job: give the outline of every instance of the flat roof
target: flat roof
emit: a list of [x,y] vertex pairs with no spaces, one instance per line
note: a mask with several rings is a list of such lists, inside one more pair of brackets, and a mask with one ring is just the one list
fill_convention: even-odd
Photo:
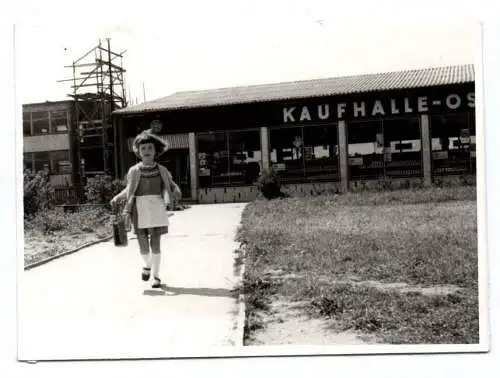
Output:
[[319,97],[390,90],[410,89],[437,86],[470,83],[475,81],[473,64],[466,64],[389,72],[339,77],[324,79],[298,81],[207,90],[178,92],[169,96],[120,109],[113,114],[136,114],[185,109],[241,104],[305,98]]

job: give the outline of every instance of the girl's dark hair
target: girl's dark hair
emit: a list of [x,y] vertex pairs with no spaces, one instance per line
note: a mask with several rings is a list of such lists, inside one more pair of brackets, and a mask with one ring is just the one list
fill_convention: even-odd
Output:
[[145,144],[149,144],[149,143],[153,144],[155,148],[156,156],[163,154],[168,148],[167,143],[162,140],[158,137],[147,132],[143,132],[136,137],[134,141],[133,148],[135,154],[139,157],[139,146]]

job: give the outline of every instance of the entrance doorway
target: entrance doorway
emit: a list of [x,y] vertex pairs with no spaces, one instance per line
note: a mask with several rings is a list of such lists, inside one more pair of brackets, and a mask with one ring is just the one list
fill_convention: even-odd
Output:
[[159,163],[167,167],[171,173],[174,180],[179,186],[181,190],[183,199],[184,198],[190,199],[192,196],[191,190],[190,175],[189,149],[178,149],[176,150],[169,150],[159,159]]

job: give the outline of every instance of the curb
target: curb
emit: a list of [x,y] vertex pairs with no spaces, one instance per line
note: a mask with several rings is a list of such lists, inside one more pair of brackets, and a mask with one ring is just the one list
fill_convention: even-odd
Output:
[[44,264],[62,257],[70,255],[85,248],[92,246],[99,243],[109,241],[113,239],[113,236],[110,236],[103,238],[96,241],[90,242],[74,249],[69,251],[64,252],[33,263],[24,266],[24,270],[26,271]]
[[241,260],[239,272],[237,279],[239,286],[239,292],[237,300],[237,304],[238,308],[235,321],[236,341],[238,342],[238,346],[243,346],[244,333],[244,329],[246,316],[246,310],[245,297],[243,287],[243,283],[245,268],[246,243],[241,243],[239,249]]

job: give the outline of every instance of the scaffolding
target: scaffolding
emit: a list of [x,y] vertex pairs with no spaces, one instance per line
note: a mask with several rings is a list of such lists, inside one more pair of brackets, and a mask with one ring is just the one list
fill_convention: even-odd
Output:
[[73,169],[72,181],[77,193],[81,194],[87,178],[97,175],[113,175],[116,170],[117,158],[117,131],[113,124],[112,113],[116,110],[127,106],[124,78],[123,57],[126,51],[118,53],[112,51],[110,39],[106,38],[106,47],[101,42],[66,68],[72,69],[72,78],[58,81],[62,82],[72,82],[73,93],[67,95],[73,99],[74,109],[70,130],[70,152]]

